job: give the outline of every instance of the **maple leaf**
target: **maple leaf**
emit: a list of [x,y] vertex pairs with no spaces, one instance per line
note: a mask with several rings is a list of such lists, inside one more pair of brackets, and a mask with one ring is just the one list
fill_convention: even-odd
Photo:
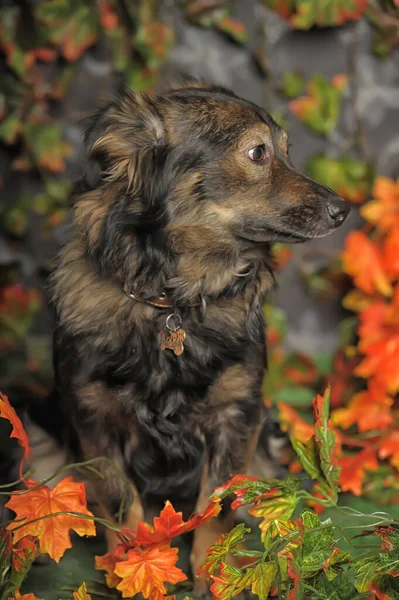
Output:
[[328,387],[323,396],[317,395],[313,401],[313,408],[315,420],[315,440],[319,450],[321,468],[327,482],[331,489],[336,490],[340,472],[337,456],[339,450],[339,446],[336,442],[336,436],[329,419],[330,399],[330,388]]
[[117,589],[122,592],[122,597],[132,597],[140,593],[146,598],[151,598],[151,600],[163,600],[166,591],[165,582],[174,584],[186,580],[186,576],[180,569],[175,566],[178,558],[178,549],[174,548],[160,549],[159,546],[142,550],[137,549],[128,551],[127,559],[118,563],[115,568],[115,574],[119,576],[121,580],[117,586]]
[[380,248],[361,231],[353,231],[346,237],[345,248],[341,255],[343,262],[343,268],[345,272],[353,277],[355,285],[361,290],[369,295],[378,292],[385,296],[390,296],[392,293],[392,286],[385,272],[382,253]]
[[73,594],[74,600],[91,600],[91,598],[90,594],[88,594],[85,582],[83,582],[78,589],[78,590],[73,592]]
[[220,563],[220,574],[212,576],[213,583],[210,587],[210,591],[214,594],[212,595],[219,600],[224,600],[231,597],[236,590],[239,583],[242,579],[242,572],[235,568],[222,562]]
[[17,572],[28,571],[32,563],[38,555],[39,551],[36,538],[32,536],[26,536],[18,541],[13,547],[12,554],[12,563],[13,569]]
[[393,404],[393,400],[375,380],[370,380],[368,386],[367,390],[359,392],[353,396],[347,407],[334,410],[332,416],[332,420],[335,425],[339,425],[345,429],[356,423],[360,432],[364,432],[379,429],[384,430],[392,424],[394,419],[391,409]]
[[399,276],[399,219],[398,224],[389,231],[384,241],[382,250],[383,256],[384,269],[388,276],[396,280]]
[[[12,522],[6,527],[13,532],[14,543],[26,536],[32,535],[38,538],[41,553],[47,553],[58,563],[66,550],[71,547],[71,541],[69,535],[69,530],[73,530],[79,535],[95,535],[95,526],[92,520],[68,514],[47,517],[52,514],[62,512],[93,516],[87,508],[86,501],[86,493],[84,484],[80,482],[74,482],[72,477],[67,477],[56,484],[56,486],[52,489],[45,485],[19,493],[13,494],[5,506],[16,513],[16,520],[26,519],[27,525]],[[29,487],[37,486],[36,482],[29,480]],[[36,522],[29,523],[32,519]]]
[[375,450],[367,448],[354,455],[341,457],[339,462],[341,467],[340,478],[339,483],[342,491],[349,491],[357,496],[361,496],[362,486],[366,469],[371,470],[376,470],[378,467],[378,463]]
[[399,470],[399,429],[396,429],[387,435],[382,437],[382,442],[379,448],[378,453],[379,458],[384,459],[389,458],[391,463],[395,468]]
[[276,519],[287,521],[290,519],[297,505],[297,495],[296,492],[269,500],[265,499],[255,503],[248,511],[251,515],[263,519],[259,525],[262,541],[265,539],[270,523]]
[[121,545],[118,545],[112,553],[107,553],[102,556],[96,556],[95,561],[96,569],[105,571],[105,577],[106,583],[109,588],[116,588],[119,583],[121,582],[121,578],[115,574],[115,568],[116,564],[125,558],[126,554],[125,548]]
[[224,561],[227,556],[237,544],[243,543],[244,535],[251,530],[241,523],[233,528],[229,533],[221,535],[214,545],[209,548],[207,557],[204,563],[197,574],[206,573],[208,577],[214,574]]
[[389,393],[393,395],[399,391],[399,371],[397,367],[399,359],[399,285],[396,284],[391,304],[378,301],[368,307],[359,314],[360,325],[358,331],[360,340],[358,346],[365,357],[354,370],[355,375],[362,377],[372,377]]
[[8,397],[0,393],[0,417],[9,421],[12,426],[12,430],[10,437],[16,439],[23,450],[23,456],[19,468],[20,477],[22,478],[23,461],[31,455],[31,450],[28,437],[20,419],[11,405],[8,399]]
[[291,436],[302,443],[306,443],[314,434],[314,426],[306,422],[289,404],[279,402],[277,406],[280,416],[280,423],[282,431],[288,431]]
[[18,589],[13,592],[13,596],[7,600],[44,600],[42,599],[38,598],[32,593],[22,594],[21,596],[19,589]]
[[183,521],[182,512],[176,512],[171,503],[167,501],[164,508],[158,517],[154,517],[153,522],[153,526],[141,522],[138,524],[137,531],[135,538],[135,543],[144,546],[150,546],[154,544],[158,545],[166,542],[167,544],[173,538],[188,532],[196,528],[202,523],[216,516],[221,511],[221,505],[218,498],[209,503],[204,512],[201,514],[191,516],[187,522]]
[[399,224],[399,178],[396,182],[388,178],[379,176],[375,180],[372,193],[375,198],[363,206],[361,210],[362,216],[369,222],[377,226],[380,231],[388,231]]

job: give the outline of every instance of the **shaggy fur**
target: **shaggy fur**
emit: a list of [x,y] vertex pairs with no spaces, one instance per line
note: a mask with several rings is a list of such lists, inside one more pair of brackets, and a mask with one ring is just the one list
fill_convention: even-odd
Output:
[[[85,459],[103,455],[117,464],[130,480],[130,506],[124,518],[131,527],[169,499],[186,513],[203,508],[210,493],[233,473],[249,471],[265,417],[260,388],[266,366],[265,333],[262,305],[273,282],[269,244],[276,241],[297,242],[326,235],[343,221],[349,209],[333,192],[294,169],[288,155],[287,136],[264,110],[224,89],[193,83],[152,98],[127,91],[93,117],[86,133],[87,162],[75,196],[75,237],[61,252],[52,281],[55,311],[54,354],[56,389],[53,407],[59,405],[63,422],[69,425],[70,445]],[[104,479],[94,481],[104,514],[112,517],[119,511],[125,482],[108,463],[101,464]],[[193,571],[197,571],[209,545],[232,523],[228,505],[219,520],[210,521],[195,533],[192,557]],[[160,349],[160,334],[170,313],[179,313],[186,336],[183,355]],[[157,308],[145,302],[164,293],[172,308]],[[142,301],[136,301],[124,294],[123,285],[136,292]],[[196,593],[206,593],[206,582],[198,579]],[[265,448],[267,431],[264,427],[259,448]]]

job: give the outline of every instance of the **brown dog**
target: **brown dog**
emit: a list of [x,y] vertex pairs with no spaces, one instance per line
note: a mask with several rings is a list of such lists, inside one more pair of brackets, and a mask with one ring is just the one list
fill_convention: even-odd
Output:
[[[265,333],[262,304],[273,282],[269,245],[274,241],[301,242],[329,234],[343,222],[350,209],[335,193],[295,170],[288,156],[287,135],[264,110],[222,88],[193,83],[152,98],[126,91],[94,117],[87,133],[88,159],[75,201],[75,237],[62,251],[52,281],[56,314],[54,349],[56,380],[56,392],[75,447],[85,459],[102,455],[115,462],[131,481],[131,503],[123,520],[131,527],[169,499],[186,513],[203,508],[216,485],[224,483],[232,473],[248,472],[265,418],[260,388],[266,366]],[[210,544],[231,526],[231,510],[226,505],[220,519],[213,519],[195,531],[191,565],[196,573]],[[97,494],[105,514],[111,517],[120,510],[124,481],[107,462],[100,467],[105,479],[96,481]],[[198,579],[196,593],[206,593],[206,581]]]

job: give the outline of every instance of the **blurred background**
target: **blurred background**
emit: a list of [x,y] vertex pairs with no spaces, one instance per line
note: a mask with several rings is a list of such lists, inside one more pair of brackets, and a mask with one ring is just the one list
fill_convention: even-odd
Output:
[[278,401],[306,410],[314,393],[328,378],[337,381],[333,390],[335,406],[346,406],[360,385],[352,380],[358,319],[340,304],[352,281],[344,271],[339,253],[349,232],[364,225],[358,208],[369,198],[376,175],[396,178],[399,174],[399,53],[399,16],[396,0],[186,0],[2,0],[0,12],[0,252],[0,387],[17,407],[44,399],[52,385],[51,348],[51,318],[45,284],[55,256],[70,235],[68,203],[73,181],[78,177],[82,158],[82,121],[124,83],[135,90],[152,92],[191,76],[229,87],[236,93],[264,107],[290,134],[292,162],[316,179],[340,192],[354,207],[344,226],[331,237],[301,246],[275,248],[279,265],[279,286],[266,310],[270,321],[271,367],[265,387],[265,401],[274,407]]

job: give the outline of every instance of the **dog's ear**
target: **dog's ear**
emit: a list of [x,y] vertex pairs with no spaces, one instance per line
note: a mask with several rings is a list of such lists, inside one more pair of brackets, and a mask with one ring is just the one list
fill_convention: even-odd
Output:
[[149,155],[161,149],[164,143],[164,128],[161,118],[156,110],[156,103],[154,99],[144,94],[135,93],[125,88],[118,98],[96,113],[88,122],[85,135],[86,155],[82,178],[79,187],[81,191],[87,191],[100,186],[105,183],[118,182],[130,192],[134,194],[140,184],[140,171]]

